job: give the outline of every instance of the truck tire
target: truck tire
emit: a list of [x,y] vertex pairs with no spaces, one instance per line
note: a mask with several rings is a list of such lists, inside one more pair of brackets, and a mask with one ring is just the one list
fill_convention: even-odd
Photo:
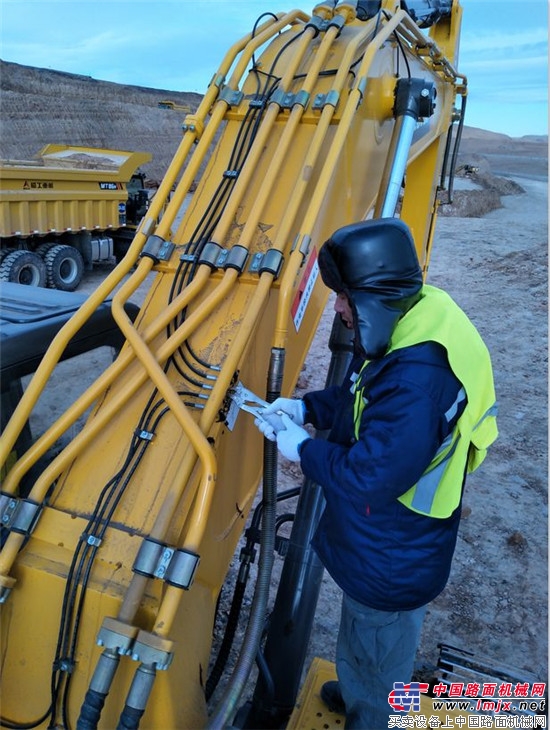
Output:
[[84,264],[83,259],[79,251],[72,246],[60,244],[54,246],[46,252],[44,259],[47,272],[47,284],[49,287],[65,291],[73,291],[78,287],[82,280],[84,271]]
[[10,252],[5,257],[0,265],[0,281],[13,282],[25,285],[34,286],[46,286],[47,276],[45,263],[38,255],[33,252],[21,249]]
[[7,255],[17,250],[19,250],[15,248],[2,248],[4,249],[0,249],[0,264],[2,263]]
[[54,242],[47,242],[41,244],[33,250],[34,252],[44,259],[47,252],[56,245],[59,245]]

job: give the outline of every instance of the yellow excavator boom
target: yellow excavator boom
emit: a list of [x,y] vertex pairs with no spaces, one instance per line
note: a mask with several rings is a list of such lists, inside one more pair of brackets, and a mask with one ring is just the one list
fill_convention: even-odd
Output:
[[[384,0],[370,17],[356,1],[326,1],[308,12],[297,10],[266,15],[253,30],[231,46],[194,114],[186,115],[181,143],[127,254],[55,337],[3,434],[0,451],[4,464],[68,342],[106,298],[113,297],[112,314],[126,341],[117,358],[10,469],[2,487],[1,501],[5,538],[0,556],[2,696],[2,722],[11,727],[113,727],[179,728],[226,727],[231,721],[255,654],[259,626],[249,628],[250,656],[242,658],[220,707],[208,708],[205,695],[216,603],[263,475],[264,493],[273,473],[276,454],[263,441],[250,414],[233,412],[232,390],[240,383],[267,400],[292,393],[329,294],[318,276],[317,251],[336,228],[364,218],[400,215],[411,228],[424,272],[428,267],[439,188],[458,98],[466,96],[466,79],[455,70],[462,11],[457,1],[426,30],[397,1]],[[20,489],[22,480],[89,408],[86,424],[40,473],[27,493]],[[148,289],[135,322],[129,318],[124,306],[144,287]]]

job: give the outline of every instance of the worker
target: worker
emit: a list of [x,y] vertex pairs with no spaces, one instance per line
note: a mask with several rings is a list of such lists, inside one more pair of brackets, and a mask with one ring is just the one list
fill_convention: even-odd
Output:
[[[335,309],[346,327],[353,331],[354,356],[344,384],[305,394],[304,399],[278,398],[255,422],[266,438],[277,442],[278,450],[289,460],[300,463],[304,475],[322,487],[325,499],[324,511],[312,543],[326,569],[343,591],[342,612],[337,644],[336,666],[338,681],[325,683],[321,694],[330,709],[346,714],[346,729],[376,730],[387,727],[396,683],[409,684],[427,605],[444,589],[448,579],[458,530],[465,477],[483,461],[488,447],[497,436],[494,386],[489,354],[477,330],[457,304],[442,290],[424,284],[411,233],[399,219],[375,219],[341,227],[319,250],[319,268],[324,283],[336,293]],[[329,433],[328,439],[314,439],[303,426],[308,423]],[[274,425],[273,414],[279,414],[284,429]]]

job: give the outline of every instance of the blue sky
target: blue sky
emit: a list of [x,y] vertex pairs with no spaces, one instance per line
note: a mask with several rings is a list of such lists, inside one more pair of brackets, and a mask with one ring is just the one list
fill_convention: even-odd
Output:
[[[309,14],[317,1],[252,0],[2,0],[0,7],[0,59],[18,63],[91,76],[97,79],[170,90],[203,92],[225,53],[233,43],[248,32],[259,14],[265,11],[284,11],[299,7]],[[466,124],[514,136],[548,133],[548,0],[462,0],[464,15],[458,70],[467,76],[469,89]]]

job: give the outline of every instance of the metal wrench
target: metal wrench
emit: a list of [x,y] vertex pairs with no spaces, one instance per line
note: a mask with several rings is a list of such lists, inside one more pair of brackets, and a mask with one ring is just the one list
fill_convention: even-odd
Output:
[[[280,414],[271,414],[266,418],[261,412],[271,404],[258,396],[238,382],[236,386],[228,391],[233,404],[228,413],[227,422],[231,429],[236,419],[237,409],[243,410],[259,418],[268,422],[274,428],[276,432],[284,428]],[[232,406],[235,405],[235,410]]]
[[257,417],[261,417],[261,411],[269,405],[268,402],[262,399],[238,382],[236,386],[229,391],[230,399],[235,403],[238,408],[252,414]]

